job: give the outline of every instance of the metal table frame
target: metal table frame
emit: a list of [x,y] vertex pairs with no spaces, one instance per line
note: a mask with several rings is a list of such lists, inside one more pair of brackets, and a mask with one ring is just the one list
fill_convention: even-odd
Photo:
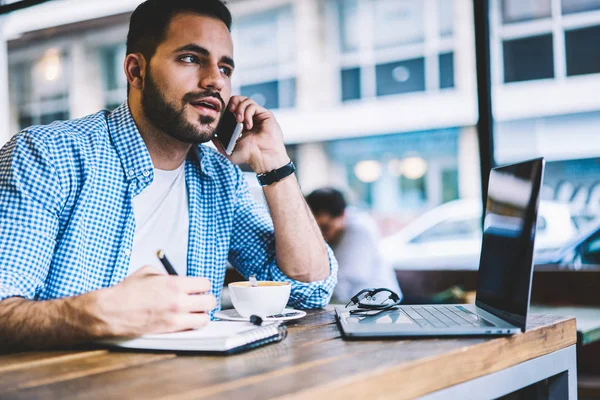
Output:
[[464,382],[460,384],[426,395],[421,399],[430,400],[467,399],[494,399],[514,392],[531,385],[539,383],[548,388],[537,392],[537,399],[562,400],[566,399],[577,400],[577,383],[576,346],[572,345],[568,347],[505,369],[501,371]]

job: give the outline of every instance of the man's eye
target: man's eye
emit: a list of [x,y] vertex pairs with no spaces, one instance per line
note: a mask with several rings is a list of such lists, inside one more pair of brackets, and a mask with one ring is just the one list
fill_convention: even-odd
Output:
[[187,63],[193,63],[197,62],[197,61],[196,57],[189,55],[188,56],[184,56],[180,57],[180,60]]
[[219,68],[226,76],[231,76],[233,72],[231,68],[224,66]]

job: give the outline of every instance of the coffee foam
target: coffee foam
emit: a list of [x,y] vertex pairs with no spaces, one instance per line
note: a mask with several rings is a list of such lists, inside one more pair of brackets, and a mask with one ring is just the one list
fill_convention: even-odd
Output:
[[[263,281],[258,281],[257,283],[258,287],[271,287],[278,286],[276,287],[289,285],[289,282],[285,282]],[[244,281],[240,282],[235,282],[231,283],[232,286],[251,287],[252,287],[250,283],[251,282]]]

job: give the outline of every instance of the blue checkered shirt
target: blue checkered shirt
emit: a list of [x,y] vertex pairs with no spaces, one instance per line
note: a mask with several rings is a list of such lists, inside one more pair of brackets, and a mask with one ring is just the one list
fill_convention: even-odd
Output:
[[[0,151],[0,300],[17,295],[29,299],[44,300],[76,295],[117,284],[127,277],[136,224],[131,200],[152,182],[154,168],[148,151],[126,103],[111,113],[103,111],[84,118],[28,128],[14,136]],[[189,234],[186,275],[206,277],[212,282],[212,293],[219,299],[217,308],[211,314],[220,308],[220,297],[224,281],[227,259],[245,278],[254,273],[260,280],[291,281],[292,289],[289,306],[301,308],[320,308],[327,304],[333,292],[337,277],[337,263],[329,247],[330,276],[322,281],[303,283],[288,278],[276,265],[273,225],[266,208],[253,201],[241,170],[213,149],[205,146],[195,146],[185,163],[185,174],[189,200]]]

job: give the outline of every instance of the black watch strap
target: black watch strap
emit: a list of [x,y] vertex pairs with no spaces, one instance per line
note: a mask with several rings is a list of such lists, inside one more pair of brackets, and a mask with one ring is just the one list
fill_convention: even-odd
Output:
[[258,174],[257,177],[258,181],[261,186],[266,186],[279,181],[288,176],[292,174],[296,171],[296,167],[291,160],[289,163],[277,169],[264,173]]

